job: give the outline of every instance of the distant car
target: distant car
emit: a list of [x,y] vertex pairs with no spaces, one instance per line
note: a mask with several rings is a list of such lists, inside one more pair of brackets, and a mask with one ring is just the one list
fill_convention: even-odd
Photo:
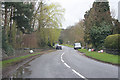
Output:
[[58,44],[55,45],[56,50],[62,50],[62,46]]
[[81,43],[74,43],[74,49],[81,49]]

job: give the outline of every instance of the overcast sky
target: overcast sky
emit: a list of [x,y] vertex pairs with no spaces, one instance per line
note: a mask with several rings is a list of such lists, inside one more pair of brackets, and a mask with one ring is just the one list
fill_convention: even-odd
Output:
[[[71,26],[78,22],[79,20],[84,19],[84,16],[85,12],[91,8],[93,3],[95,0],[47,0],[51,2],[56,2],[60,4],[64,9],[65,7],[65,16],[64,14],[65,20],[62,24],[63,24],[63,28],[68,28],[66,27]],[[118,15],[118,3],[120,0],[109,0],[110,8],[111,10],[114,9],[116,14],[116,19]]]

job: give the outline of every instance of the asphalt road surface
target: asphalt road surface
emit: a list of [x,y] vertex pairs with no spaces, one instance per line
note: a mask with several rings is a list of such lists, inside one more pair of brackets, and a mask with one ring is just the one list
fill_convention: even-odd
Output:
[[88,58],[84,56],[79,52],[76,50],[75,50],[72,48],[67,47],[63,46],[63,50],[58,50],[54,52],[49,53],[41,55],[40,57],[34,60],[29,63],[30,66],[29,69],[31,72],[31,74],[23,77],[28,78],[81,78],[85,79],[92,78],[118,78],[118,68],[119,67],[108,64],[99,62]]

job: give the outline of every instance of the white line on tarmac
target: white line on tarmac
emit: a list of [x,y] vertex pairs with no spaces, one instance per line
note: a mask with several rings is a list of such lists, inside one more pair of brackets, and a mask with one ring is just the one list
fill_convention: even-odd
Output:
[[64,52],[61,56],[61,60],[64,64],[66,67],[71,68],[74,73],[80,77],[86,80],[89,80],[86,78],[75,70],[73,69],[66,63],[65,62],[63,59]]
[[64,60],[62,59],[61,60],[64,64]]
[[83,76],[79,73],[73,69],[72,70],[73,72],[82,78],[86,78]]
[[66,64],[66,67],[71,68],[68,64],[64,63],[65,66]]

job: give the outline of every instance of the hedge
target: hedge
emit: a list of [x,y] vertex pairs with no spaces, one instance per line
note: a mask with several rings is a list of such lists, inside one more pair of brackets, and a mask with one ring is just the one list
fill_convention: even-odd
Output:
[[113,34],[115,35],[110,35],[106,37],[104,44],[105,48],[106,48],[106,52],[111,54],[120,55],[120,34]]
[[110,35],[106,37],[104,44],[106,49],[120,49],[120,34],[113,34],[115,35]]

